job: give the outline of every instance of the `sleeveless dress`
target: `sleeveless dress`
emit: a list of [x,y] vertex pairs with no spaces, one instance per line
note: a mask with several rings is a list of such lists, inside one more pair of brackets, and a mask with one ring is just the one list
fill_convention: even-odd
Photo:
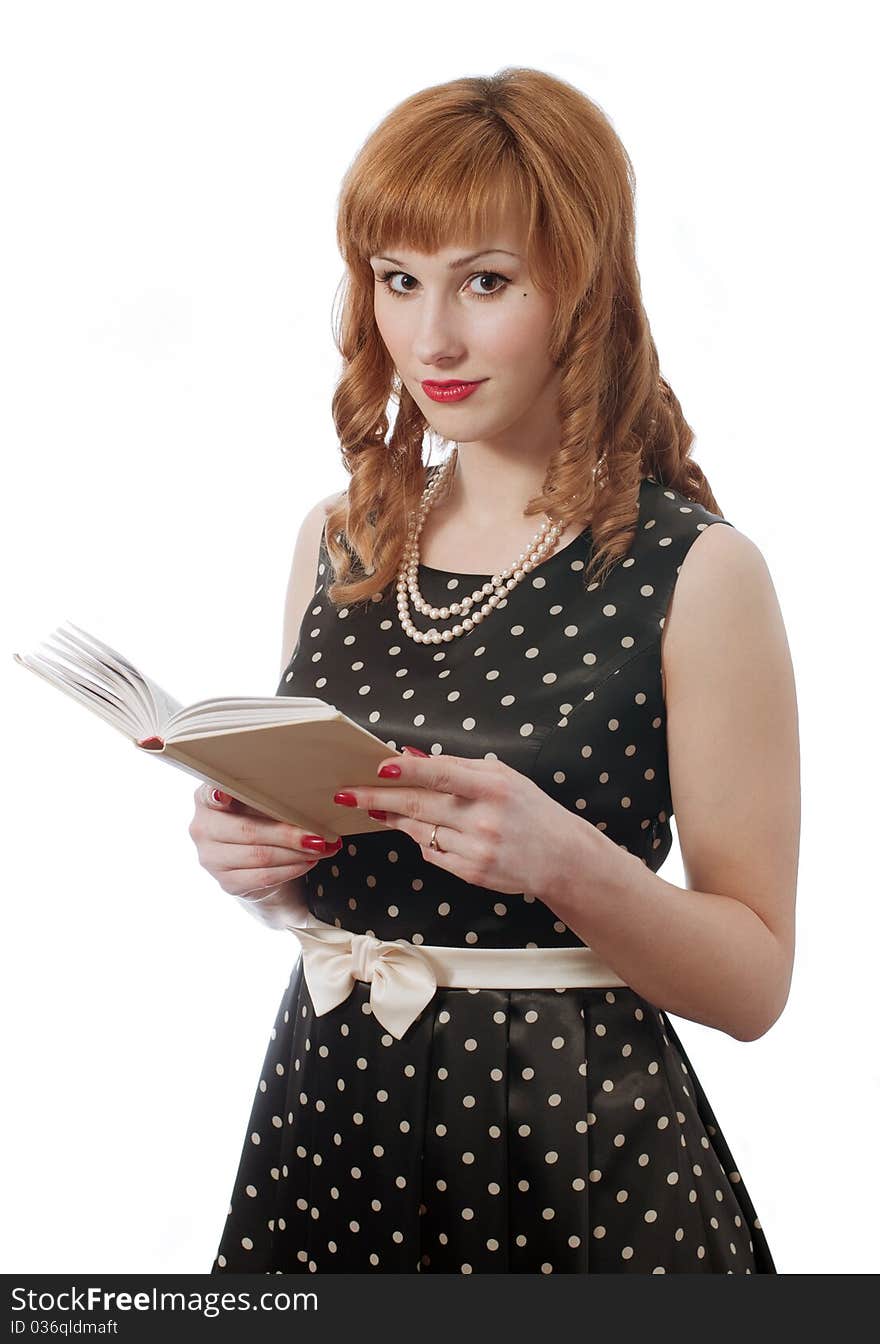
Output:
[[[316,1017],[298,957],[281,1000],[256,1092],[226,1221],[211,1273],[776,1273],[764,1232],[703,1089],[665,1012],[630,989],[439,989],[399,1041],[371,1016],[368,984],[357,980],[348,999]],[[416,645],[399,627],[394,586],[365,605],[336,609],[325,594],[332,568],[322,538],[316,589],[277,695],[320,696],[396,748],[503,760],[657,871],[671,849],[670,798],[660,654],[662,624],[682,561],[703,528],[725,520],[648,476],[641,481],[636,536],[601,588],[583,589],[590,528],[542,562],[472,632],[442,644]],[[486,948],[583,945],[542,900],[476,887],[428,862],[406,832],[390,830],[346,837],[338,855],[321,860],[305,877],[310,911],[325,922],[382,939]],[[425,600],[440,607],[488,579],[420,566],[419,583]]]

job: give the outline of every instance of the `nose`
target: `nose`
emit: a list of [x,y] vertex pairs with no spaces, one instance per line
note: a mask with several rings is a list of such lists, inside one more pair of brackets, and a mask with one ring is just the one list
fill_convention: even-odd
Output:
[[460,362],[466,348],[462,335],[460,319],[453,311],[453,307],[440,296],[426,298],[418,305],[412,341],[413,356],[422,366],[428,368],[446,361]]

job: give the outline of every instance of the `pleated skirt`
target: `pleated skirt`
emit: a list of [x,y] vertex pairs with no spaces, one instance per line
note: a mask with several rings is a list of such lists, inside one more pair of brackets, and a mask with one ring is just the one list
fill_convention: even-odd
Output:
[[630,989],[440,989],[400,1040],[383,1029],[371,1012],[368,982],[357,981],[346,1001],[317,1017],[298,958],[280,1003],[256,1090],[227,1215],[211,1273],[776,1273],[761,1224],[716,1118],[667,1015]]

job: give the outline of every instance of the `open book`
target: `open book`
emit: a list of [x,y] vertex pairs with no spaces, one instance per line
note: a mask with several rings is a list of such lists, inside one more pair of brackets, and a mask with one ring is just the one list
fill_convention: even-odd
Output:
[[44,646],[66,659],[70,666],[39,654],[13,656],[17,661],[87,707],[145,751],[225,791],[276,820],[286,821],[321,835],[346,835],[387,829],[364,810],[343,808],[333,802],[334,793],[345,786],[387,787],[393,783],[376,778],[376,768],[392,749],[383,741],[325,701],[311,697],[214,698],[184,707],[118,652],[69,621],[70,632],[59,626]]

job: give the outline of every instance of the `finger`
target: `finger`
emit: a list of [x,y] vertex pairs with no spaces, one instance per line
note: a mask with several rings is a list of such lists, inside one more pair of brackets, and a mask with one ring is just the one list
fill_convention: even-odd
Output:
[[199,801],[204,805],[209,808],[259,816],[264,814],[246,804],[241,800],[236,798],[227,791],[223,790],[221,786],[209,781],[202,784],[198,792]]
[[424,759],[435,760],[439,758],[456,763],[464,767],[478,769],[499,765],[500,763],[495,757],[487,758],[483,757],[473,758],[458,756],[444,753],[432,755],[423,752],[419,749],[405,746],[400,749],[408,756],[414,756]]
[[489,767],[497,766],[499,763],[495,758],[471,758],[444,754],[439,757],[431,757],[430,759],[435,760],[440,759],[450,761],[462,767],[477,770],[484,770]]
[[269,845],[262,845],[251,848],[209,840],[203,847],[202,864],[214,872],[227,873],[241,871],[253,872],[294,867],[302,870],[303,864],[312,864],[334,856],[332,851],[322,854],[314,850],[291,848]]
[[201,816],[199,834],[202,839],[237,848],[261,846],[265,848],[271,846],[287,851],[318,853],[322,858],[325,854],[338,852],[342,845],[341,837],[332,834],[324,835],[314,834],[294,825],[269,818],[265,814],[253,811],[248,814],[234,813],[231,805],[223,806],[214,804],[205,809]]
[[322,835],[305,831],[303,828],[269,818],[262,814],[237,816],[233,821],[224,821],[222,831],[217,835],[217,839],[241,845],[278,846],[289,849],[323,853],[336,852],[342,847],[341,837],[332,834]]
[[[479,845],[466,830],[458,830],[457,825],[435,819],[422,821],[406,815],[388,812],[383,824],[386,828],[399,830],[410,836],[436,864],[462,876],[462,866],[474,864],[479,854]],[[435,820],[437,849],[430,849],[431,836],[435,831]],[[442,854],[450,854],[448,861],[441,858]]]
[[262,817],[266,815],[225,791],[220,786],[209,781],[202,784],[197,791],[198,800],[205,806],[212,809],[257,817]]
[[466,883],[476,884],[476,869],[471,859],[459,849],[459,844],[465,838],[446,827],[437,827],[437,848],[431,848],[430,842],[433,826],[426,827],[421,823],[413,823],[412,836],[419,845],[424,860],[439,868],[451,873]]
[[[394,787],[401,788],[411,785],[416,788],[452,795],[467,799],[476,799],[486,795],[488,778],[496,772],[497,763],[443,755],[431,757],[421,757],[404,753],[393,760],[401,772],[394,782]],[[380,763],[379,768],[390,761]]]
[[291,838],[284,834],[285,827],[281,823],[277,828],[264,830],[260,827],[232,836],[225,827],[218,832],[206,827],[204,838],[205,849],[219,856],[225,852],[227,867],[256,866],[271,866],[307,857],[311,859],[335,856],[342,847],[341,838],[335,842],[297,830]]
[[[207,834],[222,842],[241,844],[267,843],[310,852],[321,852],[316,843],[303,844],[304,839],[313,842],[320,840],[331,849],[340,849],[342,842],[338,835],[319,836],[291,824],[279,821],[225,793],[209,781],[196,791],[209,811],[234,815],[243,819],[237,835],[229,836],[227,823],[223,823],[223,831],[211,831],[210,821],[207,825]],[[216,789],[223,801],[218,801],[214,794]]]
[[471,880],[465,875],[460,856],[453,852],[442,850],[433,850],[428,846],[422,845],[423,859],[435,866],[451,873],[467,883]]
[[301,863],[274,868],[230,870],[226,873],[227,882],[240,890],[235,894],[242,895],[278,887],[290,880],[303,876],[314,864],[305,869]]

